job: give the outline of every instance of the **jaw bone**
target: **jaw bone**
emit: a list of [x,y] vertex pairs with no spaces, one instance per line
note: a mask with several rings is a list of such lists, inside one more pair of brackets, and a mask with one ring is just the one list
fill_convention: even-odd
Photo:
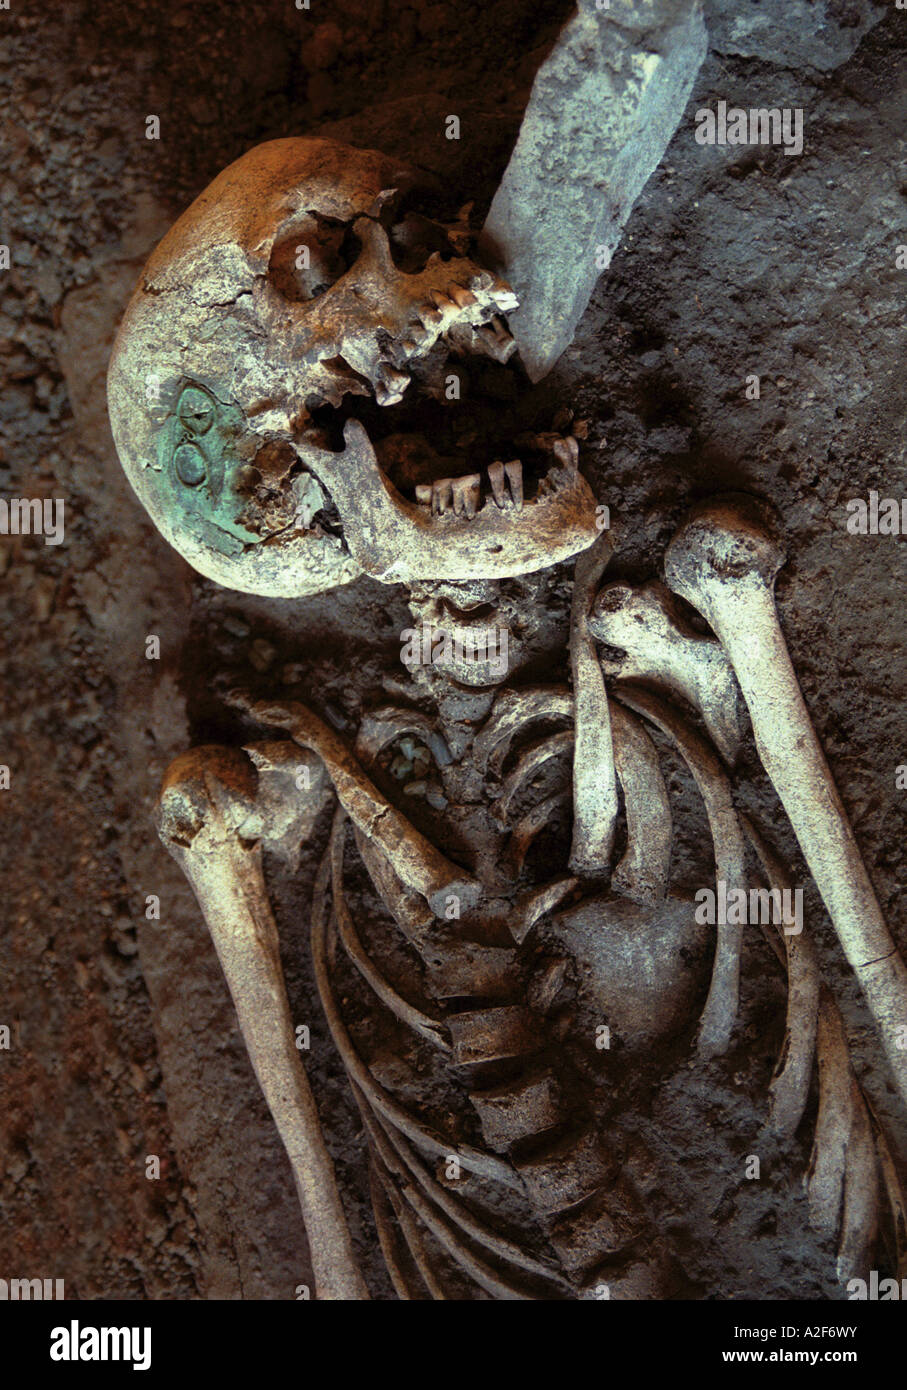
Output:
[[406,501],[383,475],[365,430],[357,420],[349,420],[344,427],[345,451],[336,453],[305,444],[305,459],[332,494],[341,515],[356,515],[356,526],[344,527],[351,553],[365,572],[388,584],[431,576],[435,580],[512,577],[568,558],[591,545],[599,533],[595,524],[595,498],[577,470],[570,473],[557,493],[525,506],[520,513],[504,511],[488,499],[473,517],[451,510],[435,517],[426,509]]

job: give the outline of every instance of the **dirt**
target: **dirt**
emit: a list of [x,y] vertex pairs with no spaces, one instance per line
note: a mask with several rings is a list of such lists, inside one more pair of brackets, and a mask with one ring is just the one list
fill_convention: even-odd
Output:
[[[0,272],[0,496],[65,498],[65,544],[2,536],[1,755],[12,784],[0,793],[0,1024],[11,1026],[11,1049],[1,1052],[0,1276],[65,1277],[68,1298],[293,1298],[313,1280],[290,1172],[247,1059],[216,959],[190,891],[154,836],[149,817],[164,768],[190,742],[235,741],[239,727],[221,696],[234,676],[317,692],[316,707],[344,734],[401,679],[399,631],[409,624],[404,592],[363,580],[337,593],[299,601],[246,599],[194,577],[142,515],[119,469],[106,421],[103,375],[115,327],[146,255],[181,209],[232,159],[262,139],[316,130],[420,163],[484,210],[504,169],[531,81],[570,5],[510,0],[399,4],[336,0],[316,16],[282,0],[172,5],[91,0],[50,16],[21,5],[0,13],[0,243],[11,247],[11,270]],[[813,67],[724,49],[706,59],[681,128],[644,192],[569,350],[526,408],[569,407],[587,423],[582,469],[612,510],[619,547],[614,577],[649,578],[688,503],[717,489],[756,492],[774,503],[791,558],[779,583],[780,612],[798,674],[885,911],[902,944],[905,804],[895,773],[907,750],[907,654],[901,618],[906,555],[898,537],[847,534],[848,499],[905,492],[903,333],[905,278],[895,251],[907,239],[903,75],[907,17],[890,6],[855,48]],[[763,942],[747,946],[742,1024],[733,1053],[706,1066],[690,1064],[691,1026],[656,1058],[617,1069],[621,1144],[656,1160],[647,1195],[689,1295],[700,1297],[840,1297],[831,1254],[809,1236],[801,1187],[815,1106],[789,1149],[759,1138],[783,1015],[783,990]],[[293,1017],[312,1025],[311,1072],[372,1293],[392,1297],[375,1246],[361,1127],[315,1001],[307,944],[308,896],[329,826],[322,824],[292,884],[272,868]],[[845,1011],[860,1079],[904,1154],[907,1137],[858,991],[813,892],[807,903],[826,977]],[[802,106],[806,121],[805,153],[699,146],[693,113],[723,98],[744,106]],[[677,767],[675,875],[697,882],[705,828],[692,788]],[[796,845],[749,744],[742,763],[743,799],[796,866]],[[563,679],[569,566],[549,595],[535,674]],[[766,1179],[747,1184],[740,1172],[757,1142]],[[442,134],[450,110],[463,117],[459,143]],[[146,117],[160,116],[161,140],[146,140]],[[759,374],[761,397],[747,401],[744,379]],[[160,638],[160,660],[146,657],[148,636]]]

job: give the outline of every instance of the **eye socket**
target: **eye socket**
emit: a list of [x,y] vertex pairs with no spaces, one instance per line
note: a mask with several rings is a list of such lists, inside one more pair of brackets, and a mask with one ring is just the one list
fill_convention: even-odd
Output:
[[205,480],[207,472],[205,459],[201,451],[195,444],[187,442],[180,445],[175,452],[173,461],[176,474],[180,481],[186,486],[195,488],[201,485]]
[[348,271],[361,253],[361,243],[346,224],[311,214],[302,223],[273,246],[269,263],[269,278],[276,289],[286,298],[295,302],[308,302],[322,295]]

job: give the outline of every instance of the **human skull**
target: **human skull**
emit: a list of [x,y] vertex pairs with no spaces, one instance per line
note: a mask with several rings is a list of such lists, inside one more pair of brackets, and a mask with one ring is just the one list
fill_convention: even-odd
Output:
[[[165,537],[200,572],[234,590],[294,597],[345,584],[363,572],[385,582],[509,577],[548,566],[585,548],[595,539],[595,500],[577,469],[575,449],[561,448],[531,490],[519,460],[490,462],[484,483],[471,448],[465,477],[437,477],[445,469],[426,437],[425,407],[444,413],[442,378],[449,357],[465,363],[482,356],[504,364],[515,346],[500,316],[517,305],[507,285],[464,254],[470,237],[460,224],[443,225],[413,208],[421,177],[381,154],[321,139],[281,139],[259,146],[228,167],[179,219],[150,258],[120,327],[108,376],[110,416],[120,460],[138,496]],[[399,407],[408,388],[422,410],[419,434],[383,432],[375,420]],[[415,495],[403,496],[403,474]]]

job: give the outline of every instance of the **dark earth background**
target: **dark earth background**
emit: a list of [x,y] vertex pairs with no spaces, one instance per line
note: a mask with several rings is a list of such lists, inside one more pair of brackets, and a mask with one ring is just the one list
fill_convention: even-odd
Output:
[[[368,581],[300,603],[243,599],[196,578],[151,528],[120,473],[105,417],[104,374],[114,329],[147,254],[176,216],[225,164],[262,139],[319,130],[423,164],[484,213],[504,169],[534,75],[571,5],[512,0],[385,4],[380,0],[312,0],[308,13],[283,0],[179,4],[68,0],[65,9],[17,0],[0,17],[0,242],[11,247],[12,270],[0,274],[0,496],[66,498],[66,543],[0,536],[4,602],[0,630],[0,761],[11,766],[12,789],[0,793],[0,1020],[13,1028],[12,1049],[0,1053],[0,1277],[64,1277],[69,1298],[287,1298],[312,1277],[288,1167],[249,1067],[218,966],[194,900],[149,825],[162,770],[187,744],[233,734],[215,694],[223,670],[313,690],[315,707],[349,730],[398,667],[404,595]],[[777,505],[792,558],[779,583],[780,608],[795,664],[888,918],[904,944],[905,792],[895,790],[896,765],[907,760],[907,655],[902,608],[907,566],[900,538],[848,536],[845,503],[869,491],[906,496],[904,272],[896,269],[896,246],[907,241],[907,12],[868,0],[708,0],[710,49],[680,129],[644,192],[570,348],[538,394],[589,422],[581,465],[620,529],[614,576],[649,577],[688,502],[718,488],[759,492]],[[757,1142],[785,999],[763,943],[748,940],[743,1018],[734,1052],[709,1066],[690,1066],[688,1045],[643,1069],[638,1126],[663,1162],[651,1196],[695,1292],[711,1297],[840,1297],[832,1260],[806,1233],[800,1179],[809,1152],[809,1116],[793,1148],[779,1153],[761,1139],[762,1181],[743,1183],[743,1160]],[[308,990],[304,905],[326,828],[282,894],[287,976],[295,1014],[314,1028],[310,1067],[359,1240],[374,1244],[363,1192],[362,1139]],[[693,137],[695,109],[719,101],[804,108],[805,151],[699,147]],[[859,1076],[903,1150],[905,1136],[857,993],[814,896],[810,914],[828,979],[847,1013]],[[743,797],[796,864],[792,837],[749,747]],[[674,863],[689,876],[701,840],[702,814],[690,797]],[[551,670],[560,675],[568,585],[551,592]],[[444,117],[461,115],[462,140],[444,139]],[[161,897],[161,922],[144,919],[145,895]],[[744,377],[761,375],[761,400],[744,399]],[[145,660],[146,635],[161,637],[162,660]],[[145,140],[147,115],[161,116],[161,140]],[[146,1155],[161,1157],[161,1180],[145,1179]],[[388,1296],[380,1271],[369,1265],[375,1293]]]

